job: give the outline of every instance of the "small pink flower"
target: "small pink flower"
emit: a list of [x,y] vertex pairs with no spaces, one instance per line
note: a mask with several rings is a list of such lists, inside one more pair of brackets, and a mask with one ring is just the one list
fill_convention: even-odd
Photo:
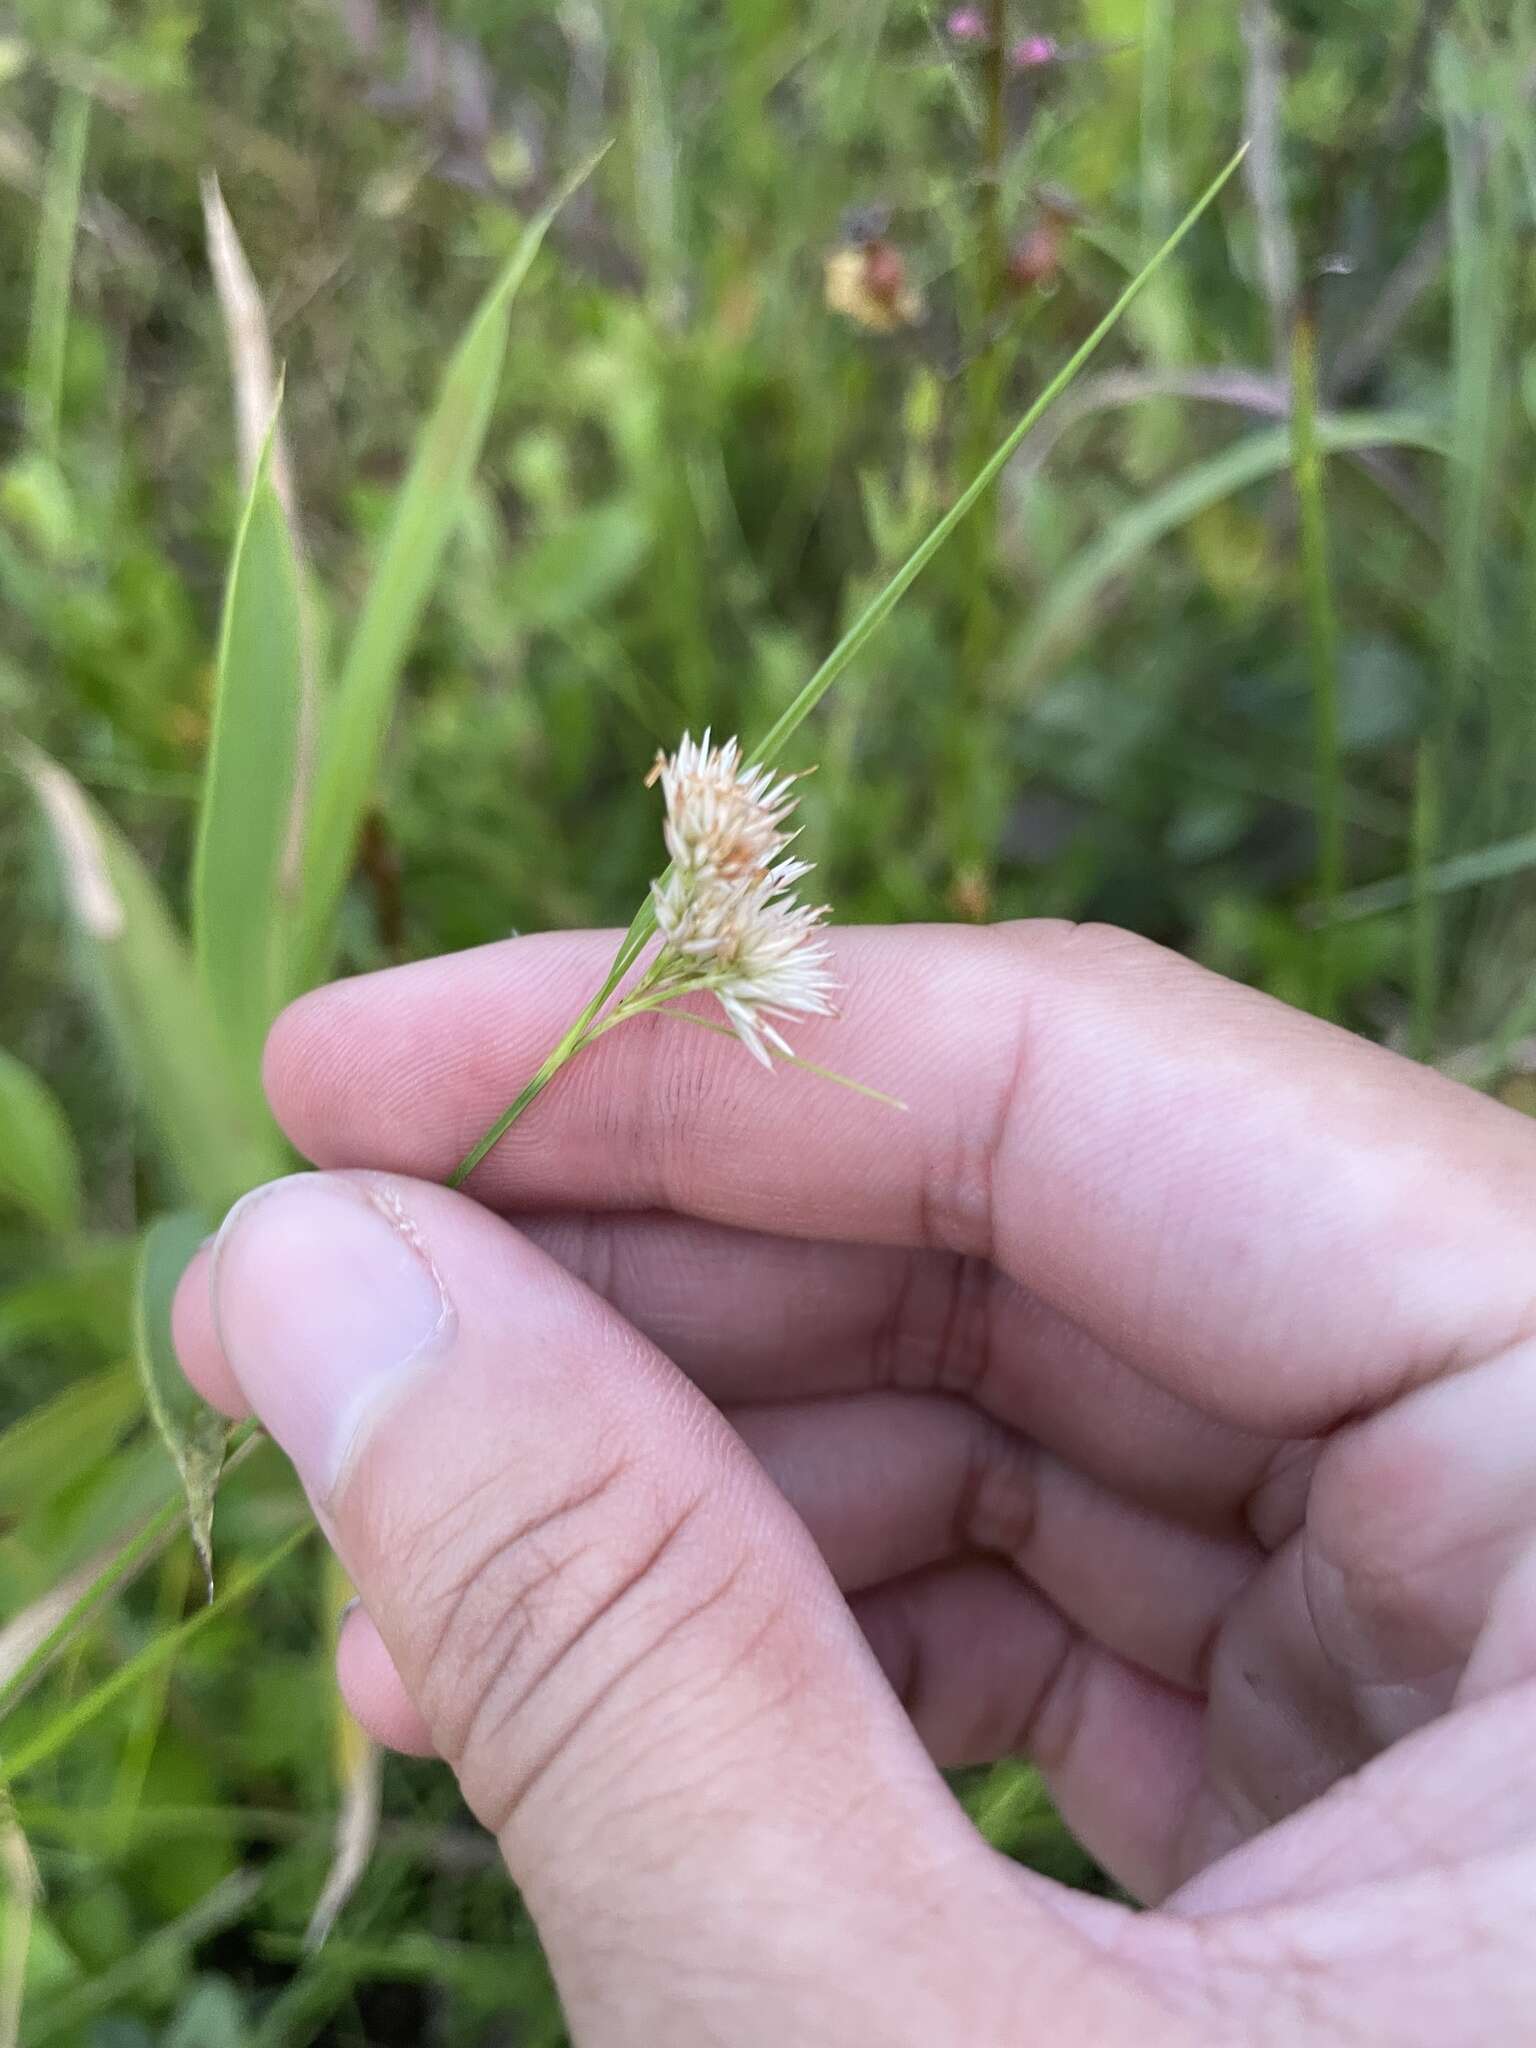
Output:
[[1055,38],[1043,35],[1025,37],[1015,45],[1010,56],[1014,69],[1027,70],[1047,67],[1056,61],[1060,54],[1060,47]]
[[972,43],[984,41],[988,35],[988,24],[981,10],[974,6],[958,6],[951,11],[946,22],[946,33],[955,41]]

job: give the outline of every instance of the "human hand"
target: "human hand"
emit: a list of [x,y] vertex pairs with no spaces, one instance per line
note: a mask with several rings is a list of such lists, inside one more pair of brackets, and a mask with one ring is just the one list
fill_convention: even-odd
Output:
[[[253,1406],[296,1464],[364,1600],[339,1645],[346,1697],[381,1740],[446,1757],[526,1895],[581,2044],[1007,2042],[1061,2027],[1068,2042],[1516,2042],[1536,2034],[1536,1131],[1511,1111],[1119,933],[1027,926],[840,933],[845,1019],[804,1034],[804,1051],[903,1095],[907,1117],[795,1074],[764,1075],[733,1046],[660,1018],[631,1023],[576,1062],[476,1175],[477,1204],[437,1186],[604,971],[614,942],[599,934],[522,940],[333,987],[295,1005],[274,1030],[267,1075],[279,1119],[327,1175],[280,1183],[236,1211],[213,1262],[182,1287],[177,1336],[189,1375],[231,1413]],[[1060,1890],[989,1852],[931,1768],[1021,1750],[1038,1760],[1069,1823],[1110,1870],[1159,1909],[1142,1915]]]

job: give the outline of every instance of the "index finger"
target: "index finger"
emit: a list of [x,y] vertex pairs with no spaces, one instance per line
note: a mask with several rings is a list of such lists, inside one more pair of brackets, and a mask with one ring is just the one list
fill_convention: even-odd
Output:
[[[577,1057],[481,1167],[471,1189],[497,1208],[661,1209],[791,1236],[935,1246],[992,1261],[1176,1392],[1243,1426],[1309,1434],[1440,1370],[1502,1349],[1532,1322],[1536,1139],[1525,1119],[1435,1074],[1120,932],[1048,922],[997,928],[850,929],[836,936],[844,1015],[801,1028],[796,1052],[903,1098],[907,1115],[794,1070],[765,1074],[738,1046],[663,1017],[635,1019]],[[510,1100],[607,971],[616,934],[555,934],[521,939],[336,985],[301,1000],[275,1026],[266,1069],[274,1109],[297,1146],[321,1166],[363,1165],[441,1179]]]

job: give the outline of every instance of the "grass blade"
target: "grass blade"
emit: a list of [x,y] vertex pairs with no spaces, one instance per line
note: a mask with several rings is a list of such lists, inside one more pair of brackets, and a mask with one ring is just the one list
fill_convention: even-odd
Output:
[[0,1431],[0,1500],[6,1517],[20,1519],[48,1505],[85,1470],[106,1456],[138,1415],[139,1405],[131,1376],[119,1366],[76,1381],[52,1399]]
[[259,1062],[268,1027],[289,991],[292,907],[280,884],[292,811],[303,697],[303,636],[299,574],[293,539],[272,475],[273,441],[269,431],[244,511],[230,566],[219,654],[213,716],[193,875],[193,931],[198,967],[236,1076],[259,1101]]
[[[763,764],[774,759],[898,604],[903,596],[998,478],[1035,424],[1072,383],[1150,280],[1167,261],[1239,168],[1247,152],[1247,144],[1238,150],[1168,238],[1134,278],[1091,334],[1050,382],[957,499],[871,601],[748,757]],[[447,1185],[460,1188],[520,1115],[542,1091],[642,951],[656,923],[649,893],[634,916],[605,982],[531,1080],[449,1176]]]
[[[134,1530],[98,1554],[0,1630],[0,1718],[9,1712],[108,1597],[131,1583],[163,1553],[186,1509],[180,1495],[164,1504]],[[226,1461],[226,1471],[231,1471],[267,1440],[249,1423],[242,1440]]]
[[512,256],[487,294],[445,372],[431,416],[418,441],[325,721],[307,834],[301,959],[305,978],[319,978],[327,962],[334,914],[344,889],[389,727],[407,652],[424,612],[481,454],[504,365],[514,300],[560,207],[595,167],[596,158],[576,173],[526,228]]
[[29,2048],[37,2048],[67,2032],[78,2038],[77,2029],[98,2014],[124,2011],[139,1986],[156,1981],[173,1966],[184,1965],[199,1945],[246,1915],[263,1888],[266,1874],[257,1870],[238,1870],[223,1879],[198,1904],[124,1954],[106,1970],[61,1995],[43,2009],[28,2030]]
[[0,1791],[0,1879],[4,1885],[5,1896],[0,1925],[0,2048],[18,2048],[23,2010],[34,1907],[41,1890],[37,1870],[8,1796]]
[[1220,194],[1247,155],[1246,143],[1221,171],[1169,237],[1130,282],[1107,314],[1032,404],[962,494],[865,609],[752,753],[752,759],[766,763],[776,756],[954,532],[998,478],[1034,425],[1076,378],[1133,303]]
[[204,178],[201,191],[209,263],[224,325],[234,391],[239,467],[242,485],[249,493],[269,444],[268,464],[274,489],[292,525],[298,526],[289,450],[277,415],[280,386],[262,297],[215,175]]
[[[332,1771],[339,1798],[334,1830],[332,1862],[305,1932],[305,1947],[313,1952],[322,1947],[368,1867],[377,1844],[381,1814],[382,1752],[354,1719],[331,1675],[327,1677],[332,1703]],[[353,1587],[333,1555],[326,1553],[325,1580],[332,1627],[326,1650],[327,1665],[331,1662],[330,1648],[353,1596]]]
[[171,1307],[178,1283],[205,1236],[202,1219],[193,1213],[158,1218],[145,1233],[138,1275],[135,1311],[134,1353],[145,1401],[155,1426],[181,1478],[193,1541],[207,1582],[209,1598],[213,1598],[212,1529],[215,1498],[229,1435],[229,1422],[197,1397],[179,1368],[171,1335]]
[[57,456],[81,188],[90,124],[90,100],[83,91],[63,87],[56,107],[43,192],[34,274],[25,389],[26,412],[32,437],[45,454]]
[[[1413,902],[1420,891],[1436,897],[1468,890],[1496,880],[1507,879],[1536,867],[1536,833],[1528,833],[1427,865],[1420,871],[1387,878],[1350,891],[1334,904],[1330,918],[1336,923],[1349,923],[1402,908]],[[1308,914],[1320,924],[1330,917],[1327,906],[1320,903]]]
[[15,1205],[48,1230],[64,1236],[79,1228],[81,1209],[80,1169],[74,1142],[64,1113],[50,1089],[20,1060],[0,1049],[0,1201]]
[[212,1014],[190,955],[158,892],[133,850],[97,810],[69,774],[29,744],[21,749],[21,763],[54,836],[75,920],[89,951],[104,1009],[115,1031],[121,1053],[184,1185],[210,1221],[217,1219],[240,1194],[285,1169],[285,1155],[272,1127],[258,1122],[246,1095],[235,1086]]
[[306,1521],[258,1560],[238,1567],[216,1598],[173,1629],[155,1637],[99,1685],[54,1716],[26,1743],[0,1760],[0,1780],[8,1785],[60,1752],[103,1713],[167,1661],[177,1656],[187,1641],[242,1602],[313,1534],[314,1525]]
[[[1028,648],[1018,672],[1022,683],[1034,679],[1054,660],[1091,615],[1102,592],[1150,548],[1207,509],[1244,488],[1282,472],[1292,461],[1291,435],[1285,428],[1252,435],[1187,471],[1125,512],[1059,572],[1030,620]],[[1416,415],[1354,415],[1318,419],[1318,445],[1325,454],[1396,445],[1443,453],[1443,441],[1433,421]]]

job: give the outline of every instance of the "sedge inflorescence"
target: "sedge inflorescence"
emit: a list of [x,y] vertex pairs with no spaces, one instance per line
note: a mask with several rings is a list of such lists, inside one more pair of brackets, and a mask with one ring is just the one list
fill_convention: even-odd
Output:
[[652,886],[652,901],[662,945],[645,981],[649,995],[713,992],[740,1041],[762,1064],[771,1065],[771,1049],[791,1053],[778,1025],[797,1017],[834,1014],[835,981],[821,927],[829,909],[799,901],[798,888],[812,866],[787,853],[795,834],[787,828],[797,800],[794,777],[742,762],[740,744],[734,737],[716,746],[707,730],[699,742],[685,734],[673,756],[659,755],[649,780],[661,784],[666,807],[664,838],[672,866]]

